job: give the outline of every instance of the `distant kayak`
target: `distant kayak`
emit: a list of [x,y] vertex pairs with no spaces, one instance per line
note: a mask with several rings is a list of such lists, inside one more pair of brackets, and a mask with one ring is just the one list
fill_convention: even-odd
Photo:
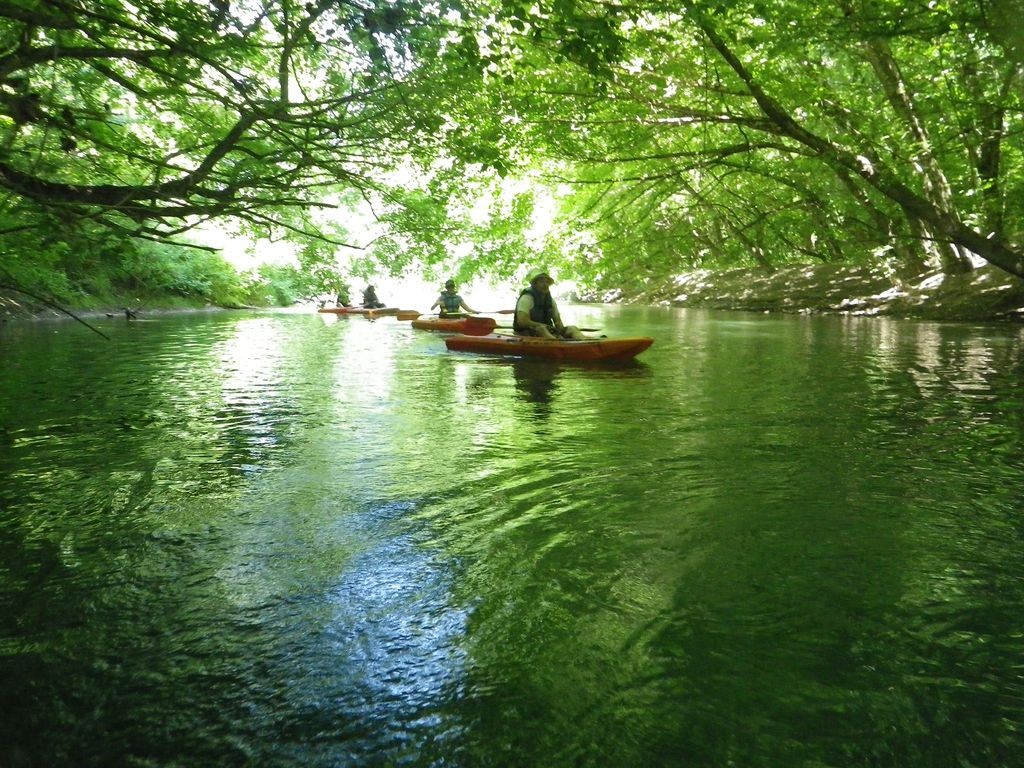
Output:
[[350,307],[322,307],[317,310],[320,313],[328,313],[342,315],[349,315],[382,316],[395,315],[402,311],[398,308],[390,308],[392,307],[378,308]]
[[448,350],[517,357],[535,357],[558,360],[575,361],[630,360],[650,347],[654,340],[648,337],[609,338],[576,340],[546,339],[493,334],[479,336],[467,335],[453,336],[445,340]]
[[414,319],[411,323],[412,327],[420,330],[424,330],[473,335],[484,335],[494,331],[497,322],[492,318],[470,316],[468,317],[431,317]]

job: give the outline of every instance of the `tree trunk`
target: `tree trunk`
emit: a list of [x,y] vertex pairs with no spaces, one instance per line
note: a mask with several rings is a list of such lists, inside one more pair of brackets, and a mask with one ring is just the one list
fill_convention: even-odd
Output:
[[[863,44],[864,51],[893,111],[906,128],[916,149],[914,159],[923,170],[923,196],[940,211],[951,212],[955,210],[952,198],[952,191],[947,178],[932,150],[932,143],[924,122],[911,95],[911,91],[886,40],[875,36]],[[927,248],[935,253],[942,271],[953,274],[969,271],[972,267],[969,255],[961,245],[951,242],[942,242],[935,238],[929,223],[921,222]],[[841,6],[848,16],[856,12],[850,0],[842,0]]]
[[866,154],[857,154],[813,133],[805,128],[777,102],[768,95],[708,20],[694,8],[690,1],[685,6],[695,22],[721,56],[742,81],[764,114],[774,125],[779,133],[809,148],[819,159],[837,169],[844,169],[854,172],[879,192],[900,206],[909,217],[915,217],[926,223],[936,236],[975,253],[994,265],[1014,275],[1024,278],[1024,253],[992,240],[962,223],[953,211],[936,206],[933,202],[916,193],[904,184],[880,162],[871,158]]
[[977,143],[968,143],[971,159],[975,169],[983,207],[983,225],[990,238],[999,242],[1006,242],[1005,206],[1002,162],[1003,158],[1002,148],[1006,130],[1006,104],[1013,90],[1020,83],[1020,71],[1015,67],[1010,67],[1003,75],[998,94],[994,100],[982,98],[983,90],[978,73],[976,52],[968,51],[962,74],[971,92],[980,95],[976,108],[978,113],[974,124],[961,127],[963,135],[970,138],[977,137]]
[[927,255],[923,247],[923,234],[919,226],[919,219],[909,218],[904,220],[914,236],[911,240],[900,236],[899,231],[903,222],[895,220],[877,205],[846,169],[838,169],[838,176],[854,198],[867,213],[875,227],[879,245],[887,248],[891,254],[892,261],[891,269],[894,276],[900,283],[911,279],[927,271]]

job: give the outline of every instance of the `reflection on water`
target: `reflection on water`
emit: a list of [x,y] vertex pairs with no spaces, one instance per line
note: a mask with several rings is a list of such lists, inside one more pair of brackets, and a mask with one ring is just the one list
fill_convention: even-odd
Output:
[[[559,389],[559,376],[567,371],[571,379],[580,376],[591,379],[604,377],[623,378],[634,378],[651,374],[651,369],[646,364],[637,360],[610,362],[570,363],[552,360],[524,358],[515,358],[508,360],[498,360],[493,363],[511,370],[514,378],[516,391],[526,401],[542,405],[549,405]],[[547,409],[538,409],[537,413],[545,413]]]
[[525,400],[542,405],[550,404],[553,394],[557,387],[556,378],[561,366],[555,362],[541,360],[518,359],[504,363],[510,366],[515,380],[516,389],[522,395]]
[[650,369],[642,362],[635,360],[611,362],[564,362],[556,360],[534,359],[525,356],[506,360],[494,360],[492,364],[511,371],[515,382],[515,392],[523,401],[535,403],[534,413],[539,417],[549,417],[552,412],[551,407],[560,390],[560,377],[565,373],[571,381],[582,377],[590,379],[609,377],[618,379],[635,378],[650,374]]
[[1021,752],[1024,552],[1021,543],[1024,335],[1014,327],[587,307],[573,317],[613,335],[651,335],[657,343],[631,366],[583,365],[447,354],[441,338],[394,321],[291,314],[183,316],[104,326],[109,342],[66,325],[22,325],[0,330],[0,708],[0,765],[707,765],[1013,765]]

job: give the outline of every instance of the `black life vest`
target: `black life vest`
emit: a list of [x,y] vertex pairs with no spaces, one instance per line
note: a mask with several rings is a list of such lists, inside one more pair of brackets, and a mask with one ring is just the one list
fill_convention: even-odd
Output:
[[[531,286],[523,290],[519,295],[520,299],[523,295],[530,294],[534,300],[534,305],[530,313],[530,319],[534,322],[540,322],[554,329],[554,303],[553,299],[549,293],[543,293],[536,290]],[[515,313],[513,323],[513,330],[519,332],[523,330],[518,321],[518,313]]]

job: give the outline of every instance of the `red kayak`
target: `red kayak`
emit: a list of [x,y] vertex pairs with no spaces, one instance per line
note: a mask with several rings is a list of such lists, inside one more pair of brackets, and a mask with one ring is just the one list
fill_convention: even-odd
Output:
[[570,361],[619,361],[630,360],[650,347],[654,340],[648,337],[610,338],[577,340],[547,339],[499,334],[490,334],[479,336],[467,335],[453,336],[445,340],[448,350],[517,357],[534,357]]
[[395,315],[402,311],[398,308],[389,308],[391,307],[382,308],[345,307],[322,307],[318,309],[318,313],[328,313],[340,315],[358,315],[371,317]]
[[492,332],[496,326],[496,321],[492,318],[471,316],[467,317],[436,317],[415,319],[411,323],[413,328],[424,330],[471,335],[484,335]]

